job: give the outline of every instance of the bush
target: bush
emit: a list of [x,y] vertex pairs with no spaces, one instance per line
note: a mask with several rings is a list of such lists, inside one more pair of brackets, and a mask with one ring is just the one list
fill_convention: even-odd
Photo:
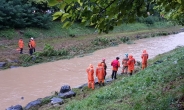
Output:
[[145,23],[149,25],[153,25],[155,21],[156,22],[158,22],[163,19],[160,19],[160,17],[156,16],[149,16],[145,18],[143,17],[141,17],[137,18],[137,22],[141,23]]
[[34,27],[49,28],[49,23],[51,20],[51,16],[47,14],[44,14],[40,12],[36,12],[34,13],[35,10],[39,10],[30,4],[26,3],[25,4],[23,0],[1,0],[0,5],[0,29],[13,28],[17,28]]
[[69,54],[67,50],[63,49],[59,50],[55,50],[54,47],[49,44],[45,44],[45,46],[42,52],[37,52],[33,54],[37,55],[35,56],[39,58],[39,57],[46,56],[48,57],[53,56],[67,56]]
[[0,37],[4,38],[11,39],[15,36],[18,36],[16,32],[14,31],[16,30],[10,29],[8,30],[2,30],[0,33]]
[[45,44],[45,48],[44,46],[43,53],[42,51],[40,55],[43,56],[54,56],[56,54],[56,50],[55,52],[54,47],[48,44]]
[[124,43],[130,40],[129,37],[121,37],[120,40]]
[[91,42],[93,45],[100,46],[106,46],[109,42],[110,40],[107,38],[103,37],[99,37],[95,39]]

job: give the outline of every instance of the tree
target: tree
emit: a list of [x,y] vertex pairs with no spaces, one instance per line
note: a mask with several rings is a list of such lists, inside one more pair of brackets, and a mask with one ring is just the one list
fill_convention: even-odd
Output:
[[23,2],[23,0],[1,0],[0,5],[0,29],[13,28],[17,28],[34,27],[49,28],[49,24],[51,20],[50,17],[52,17],[48,14],[45,14],[37,12],[33,12],[36,10],[38,10],[38,9],[30,4]]
[[50,13],[60,10],[59,9],[57,6],[50,7],[48,4],[48,0],[22,0],[27,3],[31,4],[33,4],[31,5],[35,7],[39,9],[36,11],[41,12],[43,13],[44,12],[49,12],[50,10]]
[[165,17],[166,18],[175,22],[176,23],[181,24],[179,25],[184,25],[184,0],[156,0],[152,3],[156,4],[155,9],[159,10],[161,12],[161,16]]
[[53,16],[53,20],[58,19],[60,16],[62,22],[65,22],[63,26],[64,27],[68,27],[74,23],[74,21],[80,19],[82,23],[83,24],[87,26],[94,26],[100,31],[98,32],[103,32],[107,33],[111,30],[113,30],[114,26],[120,25],[123,23],[130,23],[135,21],[136,17],[141,17],[141,16],[145,17],[149,16],[147,14],[150,10],[150,4],[152,4],[152,6],[155,6],[155,9],[159,10],[166,18],[174,20],[178,23],[184,25],[184,0],[48,0],[50,6],[55,6],[57,5],[60,9],[60,11],[55,13]]

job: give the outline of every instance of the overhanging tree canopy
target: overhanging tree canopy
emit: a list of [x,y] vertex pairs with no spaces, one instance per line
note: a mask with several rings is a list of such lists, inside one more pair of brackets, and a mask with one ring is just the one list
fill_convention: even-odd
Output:
[[177,21],[180,24],[184,25],[184,0],[48,0],[50,6],[54,6],[57,5],[60,9],[60,11],[55,13],[53,16],[53,20],[58,19],[60,16],[62,22],[65,22],[63,26],[64,27],[69,27],[73,22],[77,20],[81,20],[82,23],[88,26],[95,26],[99,31],[100,32],[104,32],[108,33],[111,30],[113,30],[114,26],[120,25],[123,23],[129,23],[133,22],[136,18],[138,16],[142,16],[146,17],[147,16],[147,12],[150,12],[149,8],[152,3],[155,7],[155,9],[158,9],[166,18]]

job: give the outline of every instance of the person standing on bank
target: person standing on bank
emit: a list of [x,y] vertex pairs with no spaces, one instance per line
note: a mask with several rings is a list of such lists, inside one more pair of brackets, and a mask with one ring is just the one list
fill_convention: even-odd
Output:
[[134,66],[136,62],[132,55],[129,55],[129,59],[127,63],[128,65],[128,70],[130,75],[132,75],[134,70]]
[[22,38],[20,38],[18,42],[20,53],[21,54],[23,54],[23,51],[24,43]]
[[120,67],[120,64],[118,60],[119,60],[119,57],[115,57],[117,58],[111,62],[112,70],[112,76],[111,74],[112,79],[117,79],[116,75],[119,67]]
[[88,75],[88,88],[90,88],[95,89],[94,82],[94,71],[93,66],[94,65],[90,64],[86,71]]
[[106,72],[107,66],[105,62],[105,59],[103,57],[101,64],[102,62],[102,67],[103,65],[105,74],[104,76],[104,81],[107,74]]
[[29,40],[28,45],[29,50],[29,54],[32,55],[33,53],[33,48],[31,42],[31,40]]
[[146,50],[143,50],[143,52],[141,56],[142,60],[142,70],[144,70],[147,66],[148,54]]
[[104,82],[104,74],[105,76],[104,67],[102,65],[101,61],[99,64],[98,62],[98,65],[96,69],[96,76],[98,79],[98,83],[100,87],[102,83],[103,87],[105,85]]
[[127,75],[128,69],[128,63],[127,63],[129,59],[128,58],[128,54],[126,52],[125,57],[122,61],[123,68],[122,69],[122,74],[126,73]]
[[36,44],[34,39],[32,37],[31,39],[31,43],[33,52],[35,52]]

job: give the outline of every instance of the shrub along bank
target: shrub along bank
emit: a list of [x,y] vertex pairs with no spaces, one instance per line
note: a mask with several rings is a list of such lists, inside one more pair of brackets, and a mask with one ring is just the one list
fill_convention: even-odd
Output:
[[38,107],[33,109],[46,110],[148,110],[146,109],[153,110],[157,109],[160,110],[184,110],[184,66],[183,68],[184,62],[184,47],[179,47],[169,52],[159,55],[153,59],[149,60],[149,66],[145,70],[141,70],[131,76],[123,75],[118,76],[118,79],[113,81],[109,83],[102,87],[96,86],[95,90],[88,89],[86,86],[81,89],[71,89],[77,93],[75,98],[64,99],[64,104],[60,105],[54,106],[50,104],[50,100],[53,96],[49,98],[43,99],[42,104]]

